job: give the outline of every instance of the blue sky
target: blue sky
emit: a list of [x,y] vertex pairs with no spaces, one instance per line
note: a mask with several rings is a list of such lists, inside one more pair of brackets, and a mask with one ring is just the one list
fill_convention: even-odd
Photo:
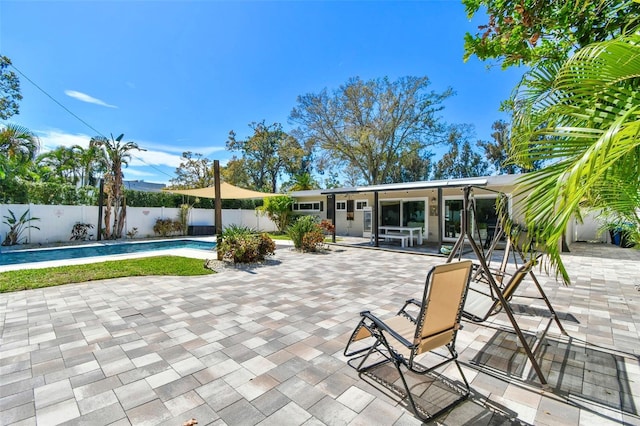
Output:
[[[429,76],[432,90],[441,91],[451,86],[458,94],[446,101],[441,117],[448,122],[474,124],[477,138],[489,140],[493,121],[507,117],[497,110],[521,76],[523,70],[492,68],[474,58],[463,63],[463,35],[468,31],[475,33],[481,19],[468,20],[459,1],[364,2],[250,1],[223,2],[217,1],[21,1],[1,0],[0,5],[0,53],[9,57],[20,71],[84,121],[104,135],[125,133],[125,140],[133,140],[148,151],[136,153],[125,173],[125,178],[165,183],[173,176],[183,150],[197,152],[223,163],[233,155],[224,149],[230,129],[242,138],[250,135],[249,123],[254,121],[279,122],[289,131],[288,117],[299,95],[334,89],[355,75],[367,79],[387,76],[393,80],[404,75]],[[46,150],[61,145],[86,144],[97,133],[64,110],[22,76],[21,113],[8,121],[25,126],[38,134]]]

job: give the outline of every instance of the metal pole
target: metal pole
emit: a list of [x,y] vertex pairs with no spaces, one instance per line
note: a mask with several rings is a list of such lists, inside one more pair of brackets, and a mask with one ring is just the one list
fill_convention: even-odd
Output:
[[[221,202],[220,173],[220,167],[219,160],[214,160],[214,197],[215,195],[214,204],[215,218],[216,240],[218,245],[222,240],[222,225]],[[222,260],[222,252],[219,250],[217,250],[217,256],[218,260]]]
[[100,177],[99,184],[98,209],[98,214],[97,235],[97,239],[99,242],[102,238],[102,218],[103,214],[104,192],[104,179]]
[[378,212],[379,200],[379,192],[375,190],[374,195],[374,204],[372,213],[374,237],[375,247],[379,247],[379,216]]

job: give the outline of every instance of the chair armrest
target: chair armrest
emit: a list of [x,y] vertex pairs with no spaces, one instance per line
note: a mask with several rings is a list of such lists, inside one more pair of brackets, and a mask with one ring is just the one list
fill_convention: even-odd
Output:
[[381,320],[374,315],[369,312],[371,311],[364,311],[359,314],[363,317],[368,319],[373,322],[376,327],[380,330],[388,333],[397,340],[401,343],[408,348],[412,348],[413,344],[407,340],[402,336],[388,326]]
[[417,318],[412,315],[411,313],[407,312],[406,308],[410,305],[414,305],[419,308],[423,307],[422,306],[422,303],[413,297],[412,299],[408,299],[402,307],[398,312],[397,315],[403,315],[409,318],[412,322],[416,323],[417,322]]

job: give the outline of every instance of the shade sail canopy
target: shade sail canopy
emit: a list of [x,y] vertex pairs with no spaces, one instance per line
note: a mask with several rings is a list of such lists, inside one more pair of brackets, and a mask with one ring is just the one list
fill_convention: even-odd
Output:
[[[259,192],[238,187],[225,182],[221,182],[220,187],[221,199],[261,199],[265,197],[277,196],[282,194],[280,194]],[[213,186],[209,187],[192,189],[163,189],[163,191],[203,198],[215,199],[215,190]]]

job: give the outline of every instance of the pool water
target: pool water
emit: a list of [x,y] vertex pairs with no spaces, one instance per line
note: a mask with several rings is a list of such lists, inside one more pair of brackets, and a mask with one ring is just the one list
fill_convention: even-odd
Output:
[[0,265],[9,265],[34,262],[74,259],[78,258],[133,253],[145,251],[168,250],[184,248],[206,250],[212,250],[216,244],[215,242],[210,242],[190,240],[170,240],[166,241],[100,244],[88,246],[56,248],[40,249],[12,250],[12,251],[0,252]]

